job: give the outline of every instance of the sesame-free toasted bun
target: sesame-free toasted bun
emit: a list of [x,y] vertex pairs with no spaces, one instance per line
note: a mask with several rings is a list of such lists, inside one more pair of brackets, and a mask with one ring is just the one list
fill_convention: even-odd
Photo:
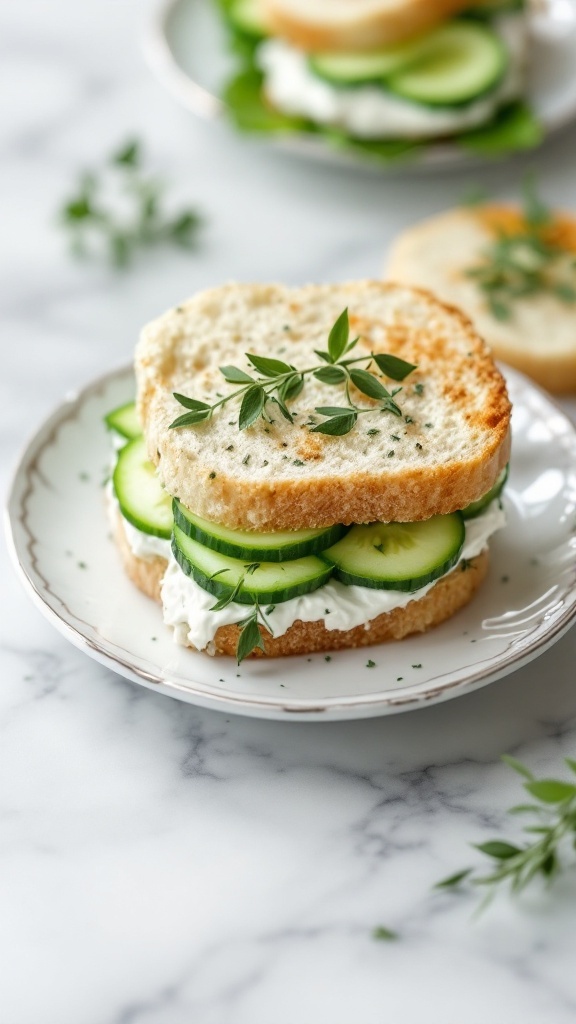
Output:
[[[231,285],[201,293],[146,327],[136,352],[139,410],[150,458],[157,466],[163,487],[197,514],[230,527],[267,531],[327,526],[336,522],[413,521],[456,510],[481,497],[493,484],[509,457],[509,405],[505,385],[487,349],[464,316],[418,289],[372,282],[290,289],[277,285]],[[316,407],[345,404],[344,387],[327,386],[309,375],[300,396],[290,404],[296,422],[288,423],[273,404],[269,406],[272,423],[261,419],[245,431],[238,430],[238,399],[221,407],[207,423],[173,430],[169,424],[184,411],[173,397],[173,391],[210,403],[237,387],[226,384],[218,368],[229,363],[250,371],[245,351],[277,357],[301,368],[322,364],[314,349],[325,349],[330,328],[344,307],[349,307],[352,336],[361,335],[353,354],[387,351],[419,365],[398,396],[404,417],[379,412],[361,417],[351,432],[339,438],[310,431],[310,421],[321,422]],[[353,398],[362,408],[375,408],[378,404],[352,389]]]
[[[313,622],[297,621],[283,634],[274,639],[265,628],[260,627],[266,651],[255,650],[250,657],[297,655],[323,651],[362,647],[390,640],[399,640],[411,634],[425,631],[445,621],[469,602],[485,577],[488,567],[488,553],[486,549],[480,555],[466,562],[466,571],[462,571],[462,563],[441,579],[422,597],[413,599],[407,605],[379,615],[368,623],[348,630],[327,630],[323,619]],[[162,579],[168,563],[158,555],[148,560],[133,555],[127,541],[120,511],[114,535],[127,575],[143,593],[161,603],[160,593]],[[208,648],[210,654],[235,656],[240,629],[237,625],[220,626]]]
[[[397,237],[389,257],[386,270],[387,278],[408,285],[417,285],[431,289],[443,300],[457,305],[470,317],[479,333],[492,348],[494,355],[525,373],[554,393],[576,393],[576,313],[574,305],[563,301],[551,291],[524,296],[511,302],[509,319],[499,320],[491,312],[485,296],[466,271],[480,264],[498,232],[513,233],[523,229],[522,211],[513,206],[488,205],[479,207],[453,209],[412,226]],[[543,235],[567,248],[566,265],[576,258],[576,217],[558,213]]]
[[[150,457],[166,490],[199,516],[235,528],[275,531],[377,521],[415,521],[461,509],[488,491],[508,461],[510,405],[503,378],[495,366],[488,349],[461,312],[441,304],[429,293],[407,287],[368,281],[290,289],[279,285],[229,285],[199,294],[146,327],[135,353],[139,412]],[[208,422],[173,430],[170,425],[184,410],[172,395],[177,392],[210,404],[238,387],[226,383],[218,367],[232,364],[251,371],[244,352],[276,357],[300,368],[324,364],[314,351],[326,348],[329,331],[343,309],[348,306],[352,336],[361,337],[350,356],[389,352],[417,365],[397,396],[403,417],[379,411],[377,402],[350,388],[356,405],[376,412],[360,416],[353,430],[341,437],[312,432],[309,424],[323,421],[316,408],[346,404],[344,385],[329,386],[308,375],[301,393],[290,405],[295,423],[285,420],[276,405],[267,404],[271,422],[261,419],[241,432],[238,427],[239,399],[220,407]]]
[[264,20],[274,34],[284,37],[303,50],[312,52],[331,51],[358,52],[394,44],[426,31],[450,16],[470,6],[470,0],[261,0]]

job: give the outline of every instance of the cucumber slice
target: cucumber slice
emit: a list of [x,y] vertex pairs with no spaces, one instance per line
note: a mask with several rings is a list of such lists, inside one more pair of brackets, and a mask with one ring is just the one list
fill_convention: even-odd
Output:
[[427,45],[416,61],[390,75],[386,82],[387,87],[402,98],[430,106],[452,106],[465,104],[492,90],[502,79],[507,69],[508,55],[503,41],[487,24],[472,20],[454,20],[430,33]]
[[211,549],[232,557],[251,561],[262,560],[270,562],[279,562],[296,559],[321,552],[341,538],[346,532],[347,528],[341,525],[337,525],[322,529],[314,529],[278,532],[264,534],[251,531],[234,530],[202,518],[193,513],[174,498],[173,505],[174,520],[183,533],[207,547]]
[[262,14],[262,5],[261,0],[235,0],[228,9],[227,14],[229,21],[236,30],[255,39],[261,39],[267,35],[267,31]]
[[119,407],[108,413],[105,419],[106,426],[128,440],[138,437],[143,433],[138,419],[135,402],[130,402]]
[[448,572],[459,559],[465,537],[464,522],[460,512],[447,515],[438,515],[422,522],[402,523],[375,523],[353,526],[345,537],[323,554],[335,567],[335,577],[347,585],[357,585],[375,589],[387,589],[413,592]]
[[376,81],[380,82],[392,73],[414,62],[425,53],[429,44],[429,34],[397,45],[364,53],[327,52],[309,58],[308,65],[316,75],[336,84],[351,85]]
[[113,476],[113,488],[123,516],[133,525],[142,532],[167,539],[171,537],[173,521],[170,496],[163,489],[157,476],[155,466],[149,461],[143,437],[137,437],[130,441],[120,450]]
[[331,576],[332,568],[326,562],[315,556],[310,556],[281,563],[265,562],[248,562],[230,557],[211,550],[185,534],[179,527],[175,524],[172,547],[176,560],[186,575],[190,576],[204,589],[218,598],[229,597],[234,593],[234,603],[253,604],[257,601],[262,604],[280,603],[313,591],[324,585]]
[[470,519],[477,516],[494,500],[500,495],[508,478],[509,466],[507,465],[499,475],[494,485],[486,494],[476,501],[469,504],[466,508],[462,509],[462,514],[465,519]]

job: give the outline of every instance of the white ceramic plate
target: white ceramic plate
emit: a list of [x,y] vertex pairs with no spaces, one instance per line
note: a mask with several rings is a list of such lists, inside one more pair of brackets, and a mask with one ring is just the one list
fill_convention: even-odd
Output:
[[101,421],[106,412],[133,397],[132,370],[124,369],[100,379],[59,407],[30,441],[18,465],[7,504],[8,538],[20,575],[38,606],[66,637],[88,654],[131,680],[183,700],[226,711],[262,717],[336,720],[382,715],[413,709],[463,694],[505,675],[540,654],[564,633],[576,615],[576,429],[542,392],[520,375],[507,371],[513,406],[513,455],[505,502],[510,524],[491,541],[490,575],[471,604],[446,623],[424,635],[366,649],[312,656],[244,662],[239,670],[231,658],[213,659],[173,644],[171,631],[163,625],[159,607],[137,591],[125,576],[109,534],[104,505],[103,484],[110,466],[110,440]]
[[[163,86],[188,109],[202,118],[212,120],[225,116],[225,106],[219,98],[224,83],[232,73],[235,65],[227,50],[226,34],[216,7],[216,0],[163,0],[145,38],[145,54],[152,69]],[[528,99],[547,134],[560,129],[576,116],[576,0],[533,0],[535,12],[531,18],[533,43],[529,82]],[[394,170],[399,164],[387,164],[331,148],[320,138],[305,134],[265,137],[266,142],[301,156],[328,160],[333,163],[370,167],[382,170]],[[429,146],[418,160],[402,164],[402,170],[478,163],[483,157],[449,143]]]

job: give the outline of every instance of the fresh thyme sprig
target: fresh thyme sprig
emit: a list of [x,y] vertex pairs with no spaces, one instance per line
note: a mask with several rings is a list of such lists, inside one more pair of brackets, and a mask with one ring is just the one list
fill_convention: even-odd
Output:
[[465,274],[473,280],[484,294],[492,315],[501,322],[512,318],[514,302],[520,298],[539,293],[551,293],[565,303],[574,303],[576,299],[576,260],[570,258],[570,252],[559,243],[546,236],[546,230],[553,223],[552,213],[537,196],[532,178],[525,182],[524,193],[523,228],[514,232],[501,231],[485,253],[480,263],[467,269]]
[[188,248],[194,246],[200,218],[194,210],[184,209],[173,215],[166,215],[162,204],[164,187],[157,179],[144,172],[142,144],[137,140],[131,140],[104,161],[102,168],[82,175],[76,192],[60,209],[60,221],[70,233],[73,253],[82,256],[102,256],[115,266],[125,266],[130,262],[138,249],[162,243],[171,243]]
[[[301,370],[283,361],[246,352],[246,358],[260,376],[256,377],[233,365],[220,367],[220,371],[228,383],[241,385],[237,389],[210,404],[174,392],[174,397],[188,412],[180,416],[170,424],[173,429],[196,425],[211,418],[215,410],[233,400],[240,400],[238,424],[240,430],[246,429],[261,417],[269,421],[268,403],[275,404],[285,419],[293,424],[294,418],[287,404],[298,396],[304,387],[304,377],[311,375],[321,382],[330,386],[344,386],[347,405],[319,407],[314,411],[327,418],[319,424],[309,426],[311,431],[336,436],[347,434],[353,429],[360,415],[376,412],[402,416],[402,411],[394,399],[402,388],[387,389],[369,368],[375,364],[380,373],[395,381],[401,381],[415,369],[415,365],[390,354],[374,353],[353,358],[344,358],[357,344],[359,337],[349,340],[350,333],[348,312],[345,308],[329,332],[327,350],[314,350],[321,363]],[[350,392],[351,384],[364,395],[379,402],[377,406],[361,407],[353,402]]]
[[[259,619],[272,636],[273,631],[264,614],[256,597],[255,597],[250,614],[235,624],[241,627],[237,643],[236,656],[239,665],[253,650],[258,648],[264,651],[264,643],[258,625]],[[210,611],[220,611],[235,601],[237,596],[243,585],[247,575],[251,575],[261,566],[258,562],[244,565],[245,571],[236,584],[232,591],[218,599],[215,605],[211,606]],[[231,571],[227,569],[222,569],[213,574],[211,579]]]
[[[493,866],[486,875],[474,868],[465,868],[437,883],[436,888],[454,889],[466,881],[475,885],[488,887],[488,893],[480,909],[491,899],[499,885],[509,884],[512,892],[517,893],[525,889],[536,876],[542,876],[549,884],[561,870],[560,848],[570,845],[576,849],[576,786],[573,782],[551,778],[537,779],[525,765],[511,756],[504,756],[503,760],[524,778],[524,788],[536,802],[522,803],[510,808],[509,813],[517,815],[534,815],[536,820],[522,830],[535,838],[519,845],[502,839],[494,839],[474,847],[491,860]],[[571,772],[576,773],[576,760],[567,757],[565,761]]]

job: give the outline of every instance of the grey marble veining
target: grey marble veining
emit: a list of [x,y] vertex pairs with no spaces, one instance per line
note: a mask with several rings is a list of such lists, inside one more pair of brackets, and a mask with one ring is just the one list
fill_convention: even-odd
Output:
[[[571,632],[540,659],[510,677],[460,700],[391,719],[329,725],[254,721],[207,712],[169,700],[121,680],[67,644],[25,597],[2,550],[0,561],[0,1015],[1,1024],[431,1024],[571,1024],[576,1018],[575,941],[576,873],[568,874],[548,893],[537,887],[518,902],[498,898],[483,918],[473,923],[474,899],[431,893],[433,882],[477,857],[468,845],[516,828],[504,811],[521,796],[520,782],[498,759],[503,751],[515,753],[539,772],[555,772],[576,749],[575,636]],[[0,113],[2,375],[0,379],[0,455],[4,485],[24,439],[68,390],[129,359],[141,323],[194,290],[229,279],[325,280],[378,275],[390,237],[413,218],[447,206],[479,179],[503,196],[515,191],[527,165],[537,169],[550,198],[575,207],[576,133],[567,129],[534,158],[456,174],[381,178],[280,157],[212,126],[196,123],[161,92],[142,63],[138,34],[153,10],[153,0],[23,2],[0,9],[0,87],[7,98]],[[207,220],[197,253],[156,252],[122,275],[70,261],[54,218],[77,173],[134,132],[146,140],[152,164],[171,182],[174,200],[196,203]],[[374,942],[370,932],[378,923],[399,931],[398,942]]]

